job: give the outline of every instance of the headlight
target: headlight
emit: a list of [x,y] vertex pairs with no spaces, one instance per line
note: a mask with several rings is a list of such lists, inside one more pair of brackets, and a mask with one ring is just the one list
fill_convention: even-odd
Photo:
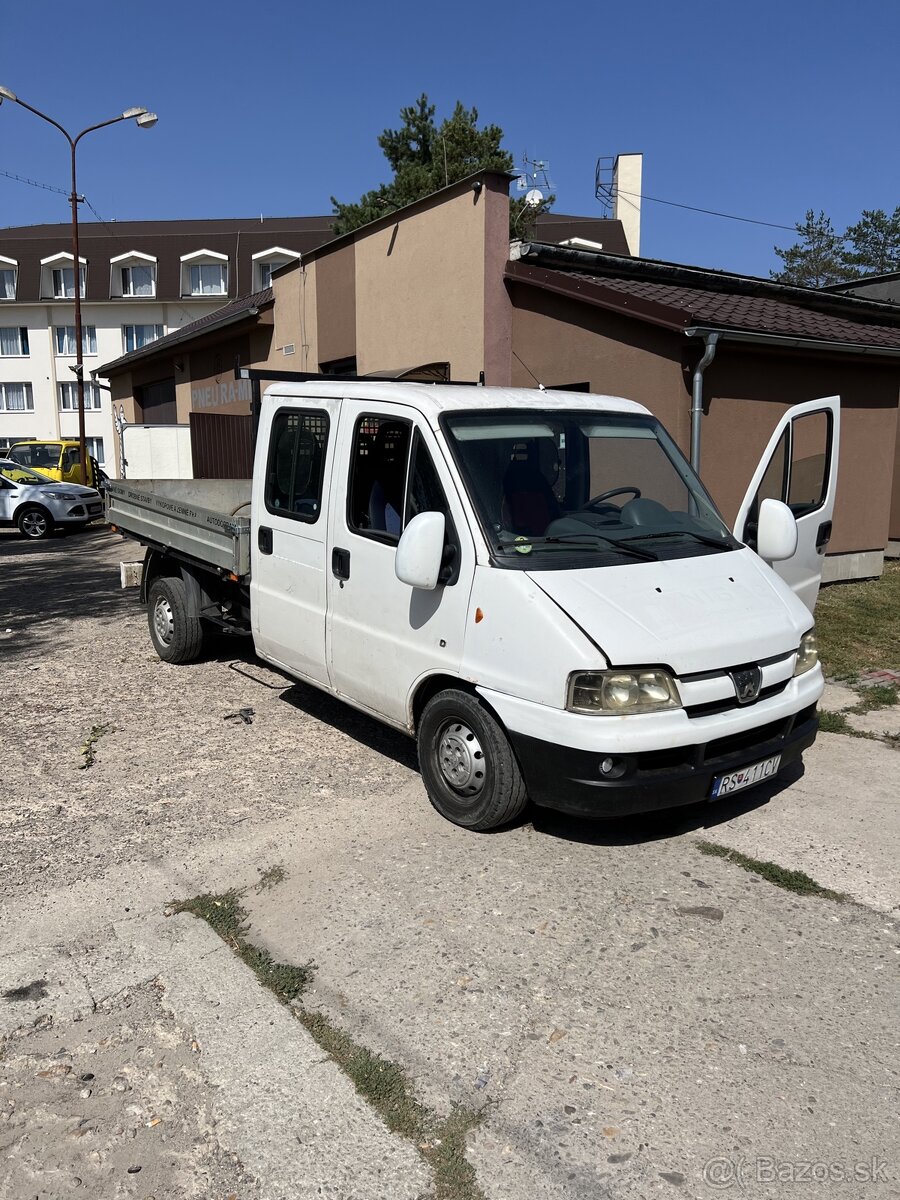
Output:
[[794,672],[794,676],[798,676],[810,670],[817,665],[819,659],[816,632],[814,627],[802,637],[797,656]]
[[606,715],[641,713],[682,707],[674,679],[668,672],[657,669],[643,670],[613,670],[574,673],[569,677],[566,708],[570,711]]
[[67,502],[75,501],[81,499],[78,494],[53,491],[43,491],[42,495],[51,500],[59,500]]

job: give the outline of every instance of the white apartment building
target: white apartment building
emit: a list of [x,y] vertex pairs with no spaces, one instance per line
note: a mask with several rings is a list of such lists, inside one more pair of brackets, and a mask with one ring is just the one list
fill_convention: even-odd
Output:
[[[109,388],[97,372],[100,365],[112,361],[218,309],[239,296],[268,287],[272,271],[327,241],[332,236],[328,216],[197,221],[160,221],[80,224],[79,267],[85,388],[85,425],[89,451],[112,477],[118,475],[117,441]],[[75,374],[74,290],[76,277],[69,223],[0,229],[0,455],[15,441],[31,438],[75,438],[78,434],[78,406]],[[146,423],[175,423],[174,407],[162,382],[146,384],[141,413]]]

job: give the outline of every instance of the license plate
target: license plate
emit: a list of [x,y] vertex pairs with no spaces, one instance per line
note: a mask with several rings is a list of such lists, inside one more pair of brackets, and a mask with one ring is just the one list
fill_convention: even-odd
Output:
[[102,512],[102,505],[92,505],[88,507],[91,514],[96,514]]
[[781,754],[715,778],[712,785],[711,798],[716,799],[758,784],[776,775],[780,766]]

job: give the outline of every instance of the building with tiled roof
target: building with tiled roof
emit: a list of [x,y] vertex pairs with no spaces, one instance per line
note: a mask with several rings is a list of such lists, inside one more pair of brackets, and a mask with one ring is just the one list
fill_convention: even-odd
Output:
[[[228,386],[236,362],[269,373],[306,372],[371,374],[418,364],[448,363],[449,377],[505,385],[586,390],[627,397],[646,405],[661,419],[685,452],[699,455],[701,474],[725,518],[732,522],[781,415],[799,402],[838,394],[842,398],[839,479],[833,531],[822,530],[827,579],[879,574],[886,551],[900,551],[900,435],[900,311],[889,303],[611,252],[615,231],[573,231],[553,245],[540,225],[533,241],[509,244],[508,177],[488,171],[308,251],[301,262],[286,266],[272,278],[272,304],[247,300],[235,308],[228,323],[202,327],[107,365],[114,395],[131,421],[146,421],[155,380],[166,379],[179,423],[244,417],[246,438],[251,438],[253,395]],[[772,450],[792,466],[765,479],[767,494],[780,495],[792,476],[809,479],[826,463],[827,441],[823,423],[794,421],[790,444]],[[229,474],[229,464],[206,453],[202,469]]]

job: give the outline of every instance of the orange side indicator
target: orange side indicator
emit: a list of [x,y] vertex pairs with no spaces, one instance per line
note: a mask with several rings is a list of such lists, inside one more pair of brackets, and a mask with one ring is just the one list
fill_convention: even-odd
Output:
[[484,616],[483,610],[479,607],[475,609],[474,619],[476,624],[479,623],[483,620]]

